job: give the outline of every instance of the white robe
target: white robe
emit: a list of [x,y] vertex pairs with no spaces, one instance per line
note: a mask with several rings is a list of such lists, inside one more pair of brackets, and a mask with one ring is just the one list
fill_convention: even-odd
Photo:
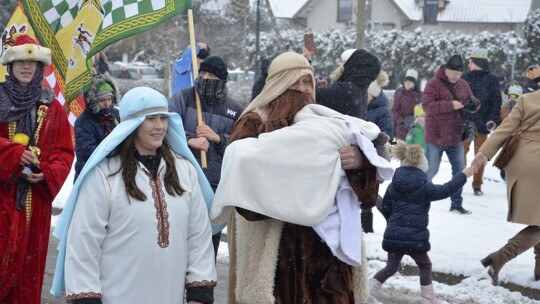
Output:
[[[109,177],[119,166],[119,157],[106,159],[91,171],[81,186],[77,203],[69,229],[65,265],[66,293],[69,299],[85,298],[90,293],[101,294],[102,303],[152,303],[175,304],[184,302],[185,285],[206,286],[214,284],[217,280],[211,236],[211,228],[207,211],[200,187],[197,182],[197,174],[190,162],[177,155],[176,166],[181,186],[186,192],[181,196],[172,196],[167,193],[163,181],[166,166],[162,159],[158,173],[158,188],[144,172],[144,167],[140,162],[136,176],[136,183],[147,196],[147,200],[142,202],[128,196],[120,173]],[[160,206],[158,196],[163,193],[165,203]],[[157,196],[153,196],[152,184],[158,189]]]

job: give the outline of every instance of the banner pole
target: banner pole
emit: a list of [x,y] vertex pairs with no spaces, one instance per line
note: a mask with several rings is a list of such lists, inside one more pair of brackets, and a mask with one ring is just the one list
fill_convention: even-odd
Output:
[[[189,29],[190,43],[192,59],[192,69],[194,78],[198,78],[198,67],[196,54],[195,37],[193,18],[193,13],[192,9],[188,9],[188,19]],[[202,117],[202,108],[200,99],[199,95],[195,89],[196,108],[198,125],[203,125],[204,123]],[[201,166],[204,170],[207,168],[206,151],[200,149],[201,157]]]

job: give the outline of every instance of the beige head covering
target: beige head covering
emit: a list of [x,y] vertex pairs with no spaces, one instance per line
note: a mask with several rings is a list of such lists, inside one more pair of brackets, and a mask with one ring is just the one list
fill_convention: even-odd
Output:
[[260,94],[247,106],[242,115],[249,112],[257,112],[264,120],[264,116],[261,110],[272,101],[284,92],[299,79],[302,75],[310,75],[314,89],[313,92],[315,92],[315,80],[313,74],[313,69],[307,59],[302,55],[292,52],[287,52],[282,54],[281,54],[274,59],[269,67],[265,85]]

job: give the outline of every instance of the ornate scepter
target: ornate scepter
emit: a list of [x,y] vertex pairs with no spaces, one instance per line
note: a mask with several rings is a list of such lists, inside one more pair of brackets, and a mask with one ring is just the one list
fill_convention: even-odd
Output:
[[[36,166],[40,164],[39,158],[41,150],[37,146],[39,139],[39,134],[45,117],[48,111],[48,107],[44,105],[41,105],[38,110],[37,115],[37,124],[33,136],[34,139],[32,143],[30,140],[30,137],[23,133],[16,133],[11,137],[11,141],[24,145],[32,152],[34,158],[32,164]],[[30,175],[32,172],[31,166],[26,166],[23,170],[22,174],[24,178]]]

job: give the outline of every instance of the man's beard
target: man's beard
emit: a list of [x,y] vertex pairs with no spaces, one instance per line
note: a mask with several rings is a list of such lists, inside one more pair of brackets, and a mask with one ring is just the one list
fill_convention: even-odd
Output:
[[270,132],[288,126],[292,125],[294,117],[305,105],[315,103],[314,96],[310,93],[306,93],[295,90],[288,89],[274,100],[268,104],[265,110],[268,114],[266,122],[263,125],[263,132]]

